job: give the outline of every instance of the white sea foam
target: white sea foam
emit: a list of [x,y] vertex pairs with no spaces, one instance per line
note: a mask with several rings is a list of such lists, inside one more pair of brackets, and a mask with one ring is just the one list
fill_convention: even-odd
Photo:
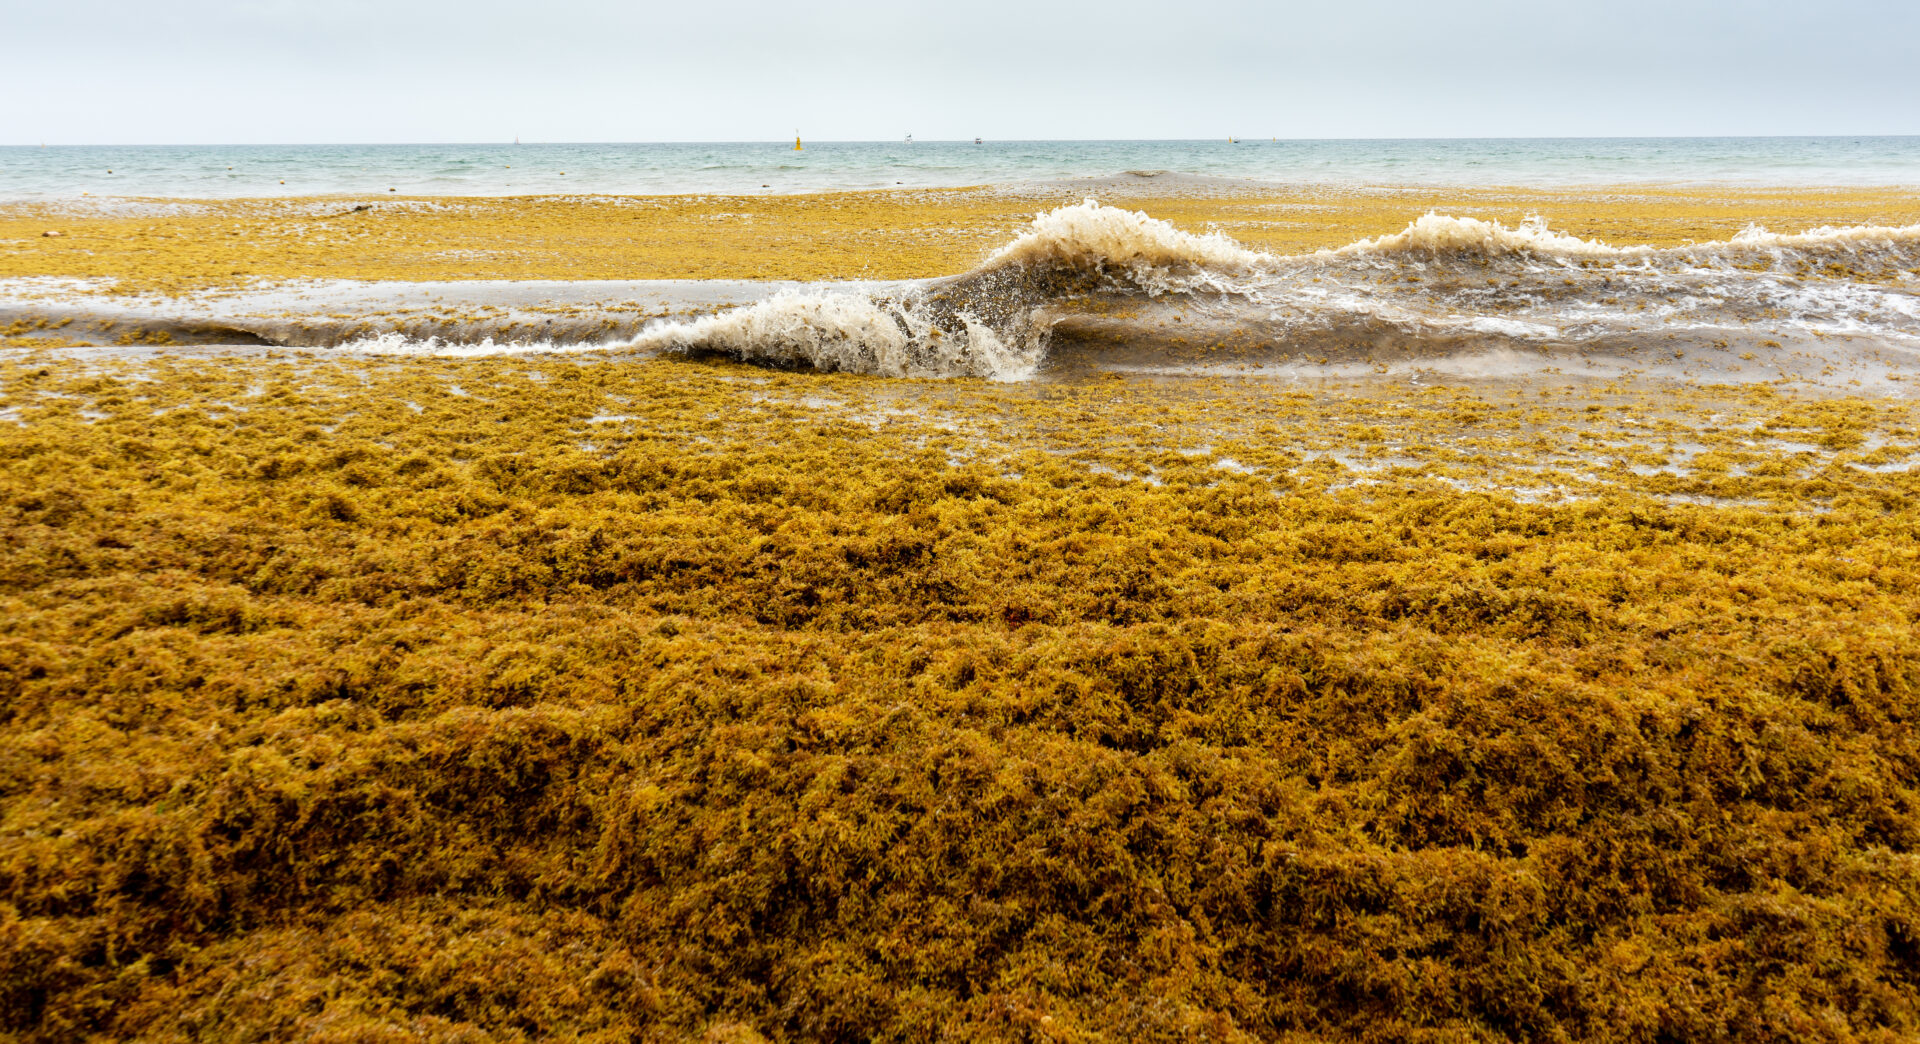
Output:
[[689,322],[664,323],[644,331],[631,345],[644,350],[717,352],[754,362],[901,377],[977,376],[998,379],[1022,379],[1031,374],[1039,355],[1038,343],[1014,347],[986,325],[961,312],[957,331],[941,328],[915,297],[893,302],[851,292],[815,292],[787,290],[758,303]]
[[[1712,364],[1758,373],[1789,365],[1820,372],[1831,335],[1909,366],[1920,345],[1920,295],[1911,277],[1920,262],[1920,227],[1855,226],[1782,234],[1751,227],[1730,239],[1668,248],[1622,247],[1553,230],[1537,218],[1512,227],[1476,218],[1427,213],[1400,232],[1309,254],[1276,258],[1216,234],[1196,235],[1142,213],[1087,201],[1035,216],[1032,225],[965,274],[918,282],[786,288],[750,304],[692,319],[654,322],[630,337],[593,318],[540,326],[539,340],[514,340],[489,327],[432,327],[405,313],[308,320],[239,316],[200,326],[181,311],[126,309],[111,314],[117,337],[143,319],[159,329],[201,338],[226,328],[275,343],[328,344],[359,354],[457,357],[602,352],[709,352],[759,364],[912,378],[966,377],[1016,381],[1032,376],[1049,359],[1124,358],[1128,367],[1183,366],[1193,359],[1322,360],[1319,365],[1370,373],[1377,364],[1446,371],[1445,356],[1486,361],[1538,368],[1616,352],[1613,368],[1650,366],[1671,347],[1697,366],[1691,347],[1735,348]],[[728,297],[689,298],[700,308],[774,289],[729,284]],[[1732,361],[1772,352],[1744,370]],[[411,332],[365,333],[384,324]]]
[[1670,258],[1675,259],[1766,250],[1789,250],[1815,253],[1869,249],[1898,250],[1920,246],[1920,225],[1823,227],[1792,234],[1773,233],[1760,226],[1749,226],[1729,240],[1697,243],[1679,247],[1657,248],[1641,245],[1617,246],[1598,239],[1586,239],[1550,229],[1542,218],[1533,215],[1514,228],[1500,222],[1428,212],[1400,232],[1362,240],[1313,255],[1320,258],[1409,255],[1424,257],[1530,255],[1574,259],[1616,260]]
[[397,332],[385,332],[377,335],[357,338],[343,342],[331,350],[371,356],[409,356],[455,358],[470,358],[498,356],[572,354],[595,352],[628,347],[625,343],[617,344],[589,342],[565,343],[548,340],[526,341],[496,341],[489,337],[475,342],[446,341],[436,337],[416,338]]
[[1558,327],[1540,323],[1533,323],[1499,317],[1475,317],[1458,321],[1462,329],[1485,334],[1494,334],[1517,339],[1547,340],[1561,333]]
[[883,297],[844,291],[784,291],[764,301],[695,321],[660,324],[643,332],[633,344],[644,349],[718,352],[748,361],[902,377],[972,376],[1015,381],[1032,376],[1044,353],[1047,328],[1032,321],[1033,310],[1047,301],[1059,275],[1091,275],[1115,288],[1161,292],[1191,289],[1195,277],[1254,269],[1267,258],[1217,234],[1194,235],[1148,215],[1087,201],[1037,215],[1030,229],[995,252],[973,271],[928,287],[926,292]]
[[1253,252],[1221,234],[1194,235],[1139,211],[1128,211],[1089,200],[1037,215],[1028,231],[994,252],[981,267],[988,270],[1009,265],[1126,270],[1140,276],[1150,271],[1187,268],[1246,269],[1259,265],[1268,256]]
[[[461,356],[610,350],[713,353],[762,364],[898,377],[1028,379],[1046,359],[1055,323],[1078,316],[1085,295],[1144,296],[1164,303],[1164,323],[1191,314],[1187,335],[1164,345],[1171,354],[1193,341],[1198,326],[1246,334],[1283,355],[1371,357],[1377,351],[1429,361],[1451,353],[1478,360],[1466,369],[1476,372],[1511,347],[1538,366],[1540,350],[1658,334],[1711,342],[1744,335],[1752,344],[1777,337],[1864,336],[1894,348],[1920,343],[1920,298],[1899,286],[1812,274],[1780,264],[1839,253],[1905,265],[1919,260],[1920,226],[1829,228],[1782,236],[1753,227],[1730,240],[1672,248],[1622,247],[1553,230],[1537,217],[1511,228],[1494,221],[1429,213],[1395,234],[1285,259],[1246,248],[1219,234],[1196,235],[1145,214],[1087,201],[1037,215],[1029,228],[963,275],[913,285],[785,289],[761,301],[697,319],[656,322],[629,340],[583,344],[484,341],[464,344],[382,335],[343,346],[362,353]],[[1761,272],[1726,262],[1756,256],[1769,263]],[[1402,263],[1424,275],[1413,283],[1393,277]],[[1126,341],[1131,321],[1119,317],[1107,329]],[[1501,279],[1485,279],[1488,264],[1500,267]]]
[[1867,225],[1844,227],[1825,226],[1799,233],[1785,234],[1771,232],[1759,225],[1750,225],[1731,239],[1730,244],[1737,247],[1810,251],[1874,248],[1892,250],[1920,246],[1920,224],[1904,226],[1875,226]]
[[1645,247],[1616,247],[1599,240],[1587,240],[1550,230],[1542,217],[1530,217],[1518,227],[1510,228],[1497,221],[1442,215],[1430,211],[1400,232],[1359,241],[1337,249],[1319,252],[1322,257],[1370,255],[1471,255],[1494,256],[1529,253],[1569,257],[1608,258],[1644,256],[1652,251]]

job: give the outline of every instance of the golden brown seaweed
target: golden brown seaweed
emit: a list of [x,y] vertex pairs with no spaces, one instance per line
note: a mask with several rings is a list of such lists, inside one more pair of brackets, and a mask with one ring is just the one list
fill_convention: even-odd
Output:
[[21,1040],[1246,1039],[1896,1040],[1920,1033],[1920,843],[1914,407],[1777,389],[1441,388],[1099,380],[1020,387],[787,374],[706,362],[190,358],[86,363],[12,350],[0,359],[0,1026]]

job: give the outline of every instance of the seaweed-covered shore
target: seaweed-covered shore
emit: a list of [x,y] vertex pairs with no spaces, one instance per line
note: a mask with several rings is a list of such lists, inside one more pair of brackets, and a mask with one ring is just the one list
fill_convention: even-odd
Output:
[[1165,220],[1190,233],[1221,232],[1250,247],[1283,254],[1339,247],[1365,237],[1391,235],[1430,210],[1518,225],[1532,215],[1571,236],[1664,247],[1728,239],[1754,223],[1778,231],[1857,225],[1903,226],[1920,222],[1920,201],[1910,188],[1776,188],[1752,186],[1586,186],[1562,188],[1244,184],[1204,191],[1154,178],[1121,178],[1094,182],[760,196],[320,197],[252,200],[96,199],[0,203],[0,279],[71,281],[104,293],[190,294],[305,280],[886,280],[936,277],[964,271],[1028,225],[1035,213],[1092,197]]
[[1015,387],[779,373],[694,361],[337,358],[267,353],[73,361],[22,348],[0,356],[0,1029],[22,1040],[1047,1039],[1467,1040],[1903,1040],[1920,1030],[1919,638],[1920,433],[1913,403],[1779,389],[1483,382],[1452,387],[1111,378]]

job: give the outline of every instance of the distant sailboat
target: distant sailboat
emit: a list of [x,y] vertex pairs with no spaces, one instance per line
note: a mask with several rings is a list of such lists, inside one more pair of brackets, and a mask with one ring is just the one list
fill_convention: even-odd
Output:
[[905,136],[905,143],[911,145],[913,142],[913,137],[910,133]]

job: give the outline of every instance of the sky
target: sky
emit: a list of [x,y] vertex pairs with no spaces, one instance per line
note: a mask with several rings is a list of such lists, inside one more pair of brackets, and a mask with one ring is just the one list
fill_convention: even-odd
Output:
[[0,0],[9,56],[0,66],[0,144],[779,140],[799,131],[814,140],[1065,139],[1744,135],[1920,133],[1920,0],[1319,0],[1315,2],[966,0],[937,6],[896,0],[548,0],[542,3],[452,0]]

